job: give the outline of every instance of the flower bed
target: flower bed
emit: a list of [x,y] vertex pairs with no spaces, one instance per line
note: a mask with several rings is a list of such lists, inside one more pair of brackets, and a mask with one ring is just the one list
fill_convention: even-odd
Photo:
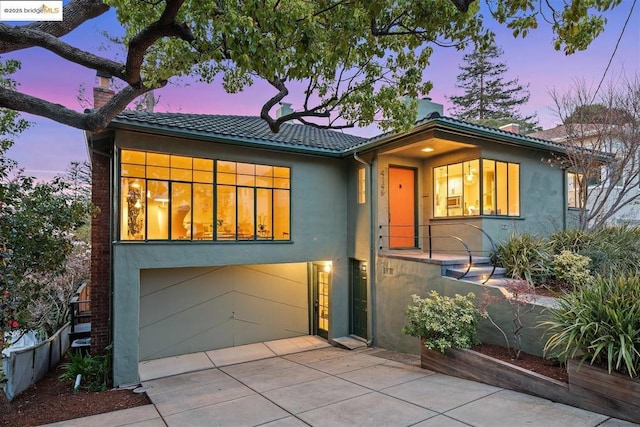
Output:
[[445,354],[421,346],[421,367],[444,374],[475,381],[537,396],[557,402],[604,414],[636,423],[640,422],[640,381],[621,375],[609,375],[607,371],[585,364],[576,371],[576,362],[569,362],[569,384],[553,379],[468,349],[448,349]]

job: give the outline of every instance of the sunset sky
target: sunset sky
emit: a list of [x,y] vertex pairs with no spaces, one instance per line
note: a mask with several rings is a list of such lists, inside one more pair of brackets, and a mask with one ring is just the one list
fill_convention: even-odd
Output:
[[[595,88],[601,80],[634,1],[626,0],[609,15],[605,31],[586,51],[568,57],[552,48],[552,32],[545,24],[524,39],[514,39],[508,29],[492,26],[497,33],[497,44],[505,51],[503,59],[510,69],[505,79],[518,78],[521,84],[529,84],[531,95],[530,101],[521,111],[525,114],[537,113],[539,124],[546,129],[556,125],[559,121],[552,110],[552,100],[548,91],[553,88],[563,93],[578,79]],[[88,160],[82,131],[58,124],[50,120],[24,115],[33,124],[30,129],[18,136],[8,155],[26,169],[26,173],[44,179],[64,171],[70,162]],[[95,71],[69,64],[42,49],[30,49],[10,55],[4,55],[3,59],[14,58],[22,60],[22,69],[15,77],[23,91],[78,110],[84,109],[76,99],[80,85],[84,85],[89,96],[95,83]],[[275,93],[268,85],[257,83],[241,94],[227,95],[219,84],[207,85],[185,81],[178,85],[171,85],[157,92],[160,99],[156,111],[169,111],[191,113],[258,115],[262,104]],[[445,97],[461,93],[455,86],[463,53],[454,49],[435,47],[430,66],[424,73],[435,86],[429,95],[435,102],[444,103],[446,116],[449,103]],[[640,68],[640,5],[636,5],[606,77],[605,83],[624,75],[631,77],[638,73]],[[106,43],[101,31],[116,33],[120,32],[114,11],[86,23],[64,39],[69,43],[83,49],[96,52]],[[345,131],[369,137],[377,133],[370,129],[354,129]],[[295,110],[299,97],[293,96],[285,101],[292,103]]]

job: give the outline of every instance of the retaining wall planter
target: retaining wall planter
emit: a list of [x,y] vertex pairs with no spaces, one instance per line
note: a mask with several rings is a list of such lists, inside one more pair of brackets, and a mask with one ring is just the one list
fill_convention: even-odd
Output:
[[[640,421],[640,381],[619,375],[609,375],[606,370],[601,370],[598,376],[587,370],[584,363],[576,373],[575,362],[568,363],[569,384],[556,380],[485,355],[472,350],[462,349],[450,349],[444,355],[437,351],[427,349],[421,344],[421,366],[425,369],[460,378],[476,381],[503,388],[529,394],[636,423]],[[599,369],[590,366],[594,371]]]

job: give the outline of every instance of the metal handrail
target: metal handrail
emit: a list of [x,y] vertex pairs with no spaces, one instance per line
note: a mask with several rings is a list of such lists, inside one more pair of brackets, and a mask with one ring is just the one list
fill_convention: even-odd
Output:
[[[490,255],[496,253],[496,247],[495,242],[491,236],[484,230],[476,225],[471,223],[456,223],[456,225],[465,225],[474,228],[479,231],[486,236],[490,243],[491,247]],[[482,282],[482,284],[486,284],[492,277],[495,272],[496,266],[495,262],[491,258],[489,255],[490,263],[491,261],[492,270],[490,274],[488,275],[487,279]],[[431,235],[430,229],[432,225],[436,226],[439,225],[452,225],[450,224],[439,224],[434,224],[429,224],[429,235]],[[430,248],[431,251],[431,245]]]
[[[433,249],[432,239],[441,238],[449,238],[457,240],[464,246],[469,258],[467,269],[464,274],[456,279],[462,279],[469,273],[473,261],[472,252],[467,243],[457,236],[433,236],[431,232],[431,227],[436,226],[445,225],[449,226],[454,225],[464,225],[469,226],[481,232],[489,240],[491,247],[491,252],[495,253],[496,247],[495,242],[489,234],[481,228],[472,223],[460,223],[452,224],[449,223],[445,224],[428,224],[418,225],[418,227],[428,227],[428,233],[427,237],[429,242],[429,258],[433,257]],[[492,269],[489,275],[481,284],[486,284],[491,279],[496,270],[496,266],[490,256],[489,258],[491,263]],[[420,237],[418,236],[394,236],[390,235],[386,236],[379,234],[379,239],[386,237],[390,238],[394,237],[401,238],[411,238],[415,239]],[[393,227],[410,227],[415,228],[415,225],[394,225]],[[379,229],[381,230],[385,227],[391,227],[390,225],[379,225]],[[382,250],[383,246],[379,245],[380,250]]]

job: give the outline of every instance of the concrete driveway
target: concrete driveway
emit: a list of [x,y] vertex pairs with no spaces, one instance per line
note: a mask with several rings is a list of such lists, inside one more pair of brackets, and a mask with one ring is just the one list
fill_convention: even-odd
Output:
[[303,337],[297,339],[258,344],[153,361],[141,364],[142,388],[151,397],[152,405],[55,424],[67,426],[263,426],[487,426],[630,426],[634,424],[528,395],[435,373],[419,368],[419,357],[376,349],[350,351],[332,347],[316,337]]

